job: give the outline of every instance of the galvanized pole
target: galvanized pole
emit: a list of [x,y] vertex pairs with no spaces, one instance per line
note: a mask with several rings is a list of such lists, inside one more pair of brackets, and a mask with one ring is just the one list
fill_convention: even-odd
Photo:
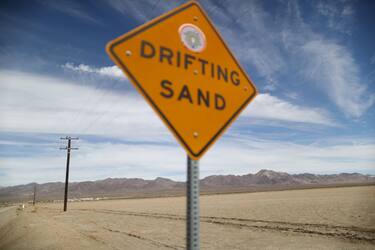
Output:
[[199,197],[200,193],[199,188],[199,161],[193,160],[188,155],[187,160],[187,212],[186,245],[188,250],[199,250],[200,248],[199,232],[200,226],[199,203]]
[[67,156],[66,172],[65,185],[64,202],[64,212],[67,211],[68,188],[69,174],[70,155],[71,144],[71,140],[72,139],[68,138]]

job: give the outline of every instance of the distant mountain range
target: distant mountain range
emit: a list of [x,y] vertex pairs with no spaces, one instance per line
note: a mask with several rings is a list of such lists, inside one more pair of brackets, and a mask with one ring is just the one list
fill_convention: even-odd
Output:
[[[240,192],[281,189],[313,187],[343,185],[364,184],[375,184],[375,177],[356,173],[345,173],[329,175],[301,174],[291,174],[269,170],[262,170],[255,174],[237,175],[215,175],[206,177],[200,181],[201,191],[207,193]],[[185,182],[174,181],[166,178],[159,177],[153,180],[146,180],[139,178],[109,178],[102,180],[95,181],[75,182],[69,184],[69,198],[96,197],[124,197],[122,198],[179,195],[183,194],[185,189]],[[53,182],[51,183],[39,184],[33,183],[9,187],[0,188],[0,201],[26,201],[32,199],[35,185],[36,185],[37,195],[38,200],[63,200],[64,183],[60,182]]]

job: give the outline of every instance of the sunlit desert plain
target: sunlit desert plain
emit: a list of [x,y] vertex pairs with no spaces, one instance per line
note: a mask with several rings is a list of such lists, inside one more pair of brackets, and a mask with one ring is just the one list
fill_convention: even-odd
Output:
[[[315,189],[276,191],[232,194],[202,195],[200,200],[201,206],[201,249],[375,249],[375,186],[361,186],[356,187],[321,188]],[[69,203],[68,212],[62,212],[62,203],[38,203],[34,208],[30,203],[23,210],[18,207],[4,208],[0,214],[0,249],[184,249],[186,224],[185,215],[186,197],[168,197],[164,198],[130,199],[78,202]]]

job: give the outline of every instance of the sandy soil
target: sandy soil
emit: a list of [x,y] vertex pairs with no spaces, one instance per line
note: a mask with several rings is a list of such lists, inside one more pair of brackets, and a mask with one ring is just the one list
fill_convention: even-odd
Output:
[[[333,188],[253,193],[201,196],[201,249],[375,249],[375,186]],[[153,198],[70,203],[67,212],[62,212],[62,204],[38,204],[35,208],[30,206],[23,210],[12,208],[0,212],[0,249],[185,249],[185,197],[174,197],[172,198]]]

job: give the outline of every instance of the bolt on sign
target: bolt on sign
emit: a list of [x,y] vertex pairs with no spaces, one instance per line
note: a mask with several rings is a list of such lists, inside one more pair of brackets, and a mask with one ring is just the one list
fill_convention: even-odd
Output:
[[123,71],[137,89],[161,118],[193,160],[198,160],[207,150],[224,132],[246,106],[253,100],[257,93],[256,88],[230,50],[200,5],[193,1],[185,4],[131,31],[108,43],[106,49],[111,58]]

